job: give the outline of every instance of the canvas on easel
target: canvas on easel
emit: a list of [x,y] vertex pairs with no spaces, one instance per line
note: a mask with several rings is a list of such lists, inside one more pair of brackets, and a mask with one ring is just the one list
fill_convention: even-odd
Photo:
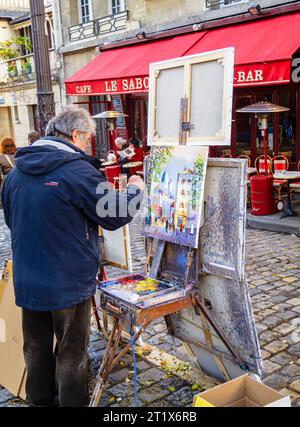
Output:
[[230,145],[231,135],[234,55],[234,48],[228,48],[194,55],[186,56],[166,61],[150,64],[149,98],[148,137],[148,145],[154,145],[158,146],[167,145],[171,146],[180,145],[179,130],[179,124],[182,120],[182,102],[185,101],[185,109],[184,128],[187,133],[186,138],[186,145],[219,146]]
[[150,162],[148,164],[150,168],[150,182],[147,189],[147,195],[145,198],[145,218],[143,231],[146,236],[194,248],[198,248],[199,233],[202,212],[205,180],[208,154],[208,147],[191,147],[179,146],[177,147],[156,147],[152,149]]
[[104,230],[99,226],[99,234],[102,238],[102,261],[110,265],[127,271],[132,272],[133,268],[132,265],[132,261],[130,239],[129,226],[127,225],[117,230],[113,231]]

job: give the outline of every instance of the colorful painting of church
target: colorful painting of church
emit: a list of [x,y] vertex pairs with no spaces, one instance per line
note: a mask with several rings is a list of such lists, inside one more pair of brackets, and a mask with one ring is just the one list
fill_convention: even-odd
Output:
[[204,181],[206,169],[207,155],[204,147],[191,147],[187,150],[182,147],[177,147],[172,149],[171,153],[165,162],[158,167],[154,167],[151,179],[150,193],[147,198],[146,205],[144,232],[147,236],[180,244],[197,247],[200,222],[201,208],[203,201],[204,185]]

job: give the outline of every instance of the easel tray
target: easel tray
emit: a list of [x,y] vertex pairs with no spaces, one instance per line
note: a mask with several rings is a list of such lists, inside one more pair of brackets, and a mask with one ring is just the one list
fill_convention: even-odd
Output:
[[184,297],[186,294],[186,289],[178,284],[149,278],[141,274],[136,274],[123,277],[113,280],[99,283],[98,289],[108,297],[111,297],[115,300],[119,300],[123,303],[139,309],[146,308],[161,304],[175,299]]

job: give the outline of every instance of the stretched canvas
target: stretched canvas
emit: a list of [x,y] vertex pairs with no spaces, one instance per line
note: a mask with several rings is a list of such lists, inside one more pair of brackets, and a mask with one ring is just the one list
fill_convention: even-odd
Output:
[[231,136],[234,52],[233,47],[219,50],[181,57],[161,62],[150,64],[149,98],[148,137],[148,145],[154,145],[158,146],[167,145],[171,146],[180,145],[183,131],[186,139],[185,145],[219,146],[230,145]]
[[99,226],[99,235],[103,237],[102,248],[102,260],[106,263],[115,267],[126,270],[132,272],[133,268],[132,263],[131,249],[129,227],[127,224],[126,226],[114,231],[110,231],[103,229]]
[[208,147],[191,147],[187,148],[183,146],[173,147],[161,147],[153,148],[151,152],[151,159],[149,163],[150,171],[150,178],[146,194],[145,209],[144,234],[149,237],[195,248],[198,247],[199,232],[201,221],[205,178],[206,174],[208,151]]

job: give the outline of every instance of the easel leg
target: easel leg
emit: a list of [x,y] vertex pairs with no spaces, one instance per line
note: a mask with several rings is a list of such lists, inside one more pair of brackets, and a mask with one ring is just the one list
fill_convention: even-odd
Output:
[[174,336],[174,328],[171,316],[169,315],[168,315],[164,316],[164,317],[168,331],[169,335]]
[[218,327],[216,324],[215,320],[213,318],[210,314],[207,308],[199,295],[196,295],[195,298],[197,304],[202,313],[205,317],[211,326],[217,333],[223,343],[227,348],[231,354],[236,360],[239,365],[243,367],[243,362],[241,358],[237,352],[236,352],[234,347],[225,335]]
[[115,319],[113,329],[110,336],[97,378],[97,382],[89,407],[97,407],[105,387],[106,381],[109,374],[112,368],[111,364],[117,351],[119,342],[123,327],[123,322],[119,319]]
[[101,332],[102,331],[100,321],[97,307],[95,299],[95,297],[93,297],[92,300],[93,316],[94,314],[95,318],[97,324],[98,332]]
[[103,331],[105,338],[108,338],[109,334],[108,329],[108,317],[107,313],[103,310],[102,310],[103,326]]
[[[95,389],[89,407],[97,407],[100,400],[106,384],[107,378],[109,374],[112,370],[118,363],[123,356],[129,351],[130,347],[130,343],[125,346],[116,357],[115,357],[122,332],[124,323],[119,319],[115,319],[114,325],[108,342],[106,351],[103,358],[99,372],[97,376],[97,381]],[[132,341],[135,343],[148,326],[150,322],[142,326],[134,336]]]
[[[127,352],[129,351],[130,347],[130,343],[126,345],[114,360],[112,363],[111,368],[112,370],[114,367]],[[137,343],[136,342],[149,325],[152,322],[148,322],[140,328],[133,338],[133,343]]]

